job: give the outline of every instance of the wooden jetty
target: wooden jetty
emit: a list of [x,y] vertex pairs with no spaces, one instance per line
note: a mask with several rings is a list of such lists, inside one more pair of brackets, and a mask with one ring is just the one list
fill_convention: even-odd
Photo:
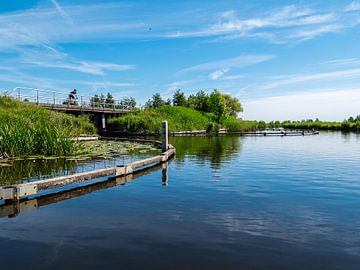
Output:
[[112,175],[121,176],[126,176],[132,174],[137,170],[142,169],[155,164],[160,164],[166,162],[175,155],[176,150],[172,145],[168,143],[168,125],[167,121],[163,121],[163,138],[162,142],[155,141],[156,144],[162,143],[162,153],[157,156],[148,158],[128,164],[124,164],[107,168],[101,169],[64,176],[21,184],[0,187],[0,200],[11,201],[17,201],[23,197],[34,195],[40,191],[58,187],[66,186],[72,184]]
[[[233,131],[223,128],[224,129],[219,129],[219,134],[237,134],[243,136],[300,136],[315,135],[319,134],[319,131],[313,130],[271,130],[255,131],[251,132]],[[173,132],[169,133],[173,136],[188,136],[209,135],[209,133],[205,130],[188,130],[190,131],[185,131]]]
[[167,186],[168,184],[168,165],[173,161],[174,157],[171,157],[166,163],[157,164],[135,171],[132,174],[108,178],[107,180],[73,188],[68,190],[63,190],[55,193],[47,194],[31,198],[22,198],[17,201],[9,201],[1,205],[0,206],[0,218],[7,217],[14,217],[20,214],[46,206],[82,196],[101,190],[112,188],[120,185],[124,185],[138,178],[152,173],[159,170],[162,170],[162,185]]

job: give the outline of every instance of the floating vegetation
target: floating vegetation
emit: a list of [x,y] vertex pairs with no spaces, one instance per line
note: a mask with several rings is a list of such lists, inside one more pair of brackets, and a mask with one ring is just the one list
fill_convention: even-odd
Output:
[[87,156],[93,158],[104,158],[117,156],[122,155],[126,155],[140,153],[157,153],[161,150],[154,147],[154,145],[150,143],[145,144],[136,142],[124,141],[105,141],[99,140],[101,141],[95,141],[77,142],[76,149],[74,155],[80,157]]

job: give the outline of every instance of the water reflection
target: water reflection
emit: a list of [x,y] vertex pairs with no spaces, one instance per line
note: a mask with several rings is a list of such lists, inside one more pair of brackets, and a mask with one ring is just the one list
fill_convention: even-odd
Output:
[[37,159],[19,160],[15,161],[9,166],[4,166],[0,167],[0,185],[8,185],[22,183],[30,180],[36,177],[36,180],[39,180],[46,176],[49,177],[53,177],[71,171],[79,165],[79,161],[62,159],[51,159],[41,160]]
[[171,142],[177,150],[176,154],[177,158],[177,163],[183,163],[186,157],[190,157],[195,158],[199,164],[205,164],[206,162],[210,162],[211,167],[215,169],[220,168],[222,163],[233,159],[240,154],[242,147],[242,138],[238,136],[205,136],[203,137],[175,137],[171,138]]
[[22,213],[37,209],[48,205],[57,203],[92,193],[99,190],[103,190],[107,189],[112,188],[119,185],[124,185],[131,182],[139,177],[147,175],[162,169],[162,185],[167,186],[169,181],[168,176],[168,165],[172,162],[174,157],[167,162],[162,164],[158,164],[136,171],[132,174],[126,176],[114,177],[109,178],[105,181],[98,182],[83,186],[79,186],[68,190],[61,190],[57,192],[36,197],[32,198],[24,198],[17,202],[5,203],[0,206],[0,217],[15,217]]

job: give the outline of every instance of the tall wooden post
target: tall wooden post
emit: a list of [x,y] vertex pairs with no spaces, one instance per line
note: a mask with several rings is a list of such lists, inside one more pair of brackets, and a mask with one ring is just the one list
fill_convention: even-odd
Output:
[[163,122],[162,120],[162,151],[164,152],[168,150],[168,123],[165,119]]
[[162,164],[162,185],[164,186],[168,186],[168,162],[166,162]]

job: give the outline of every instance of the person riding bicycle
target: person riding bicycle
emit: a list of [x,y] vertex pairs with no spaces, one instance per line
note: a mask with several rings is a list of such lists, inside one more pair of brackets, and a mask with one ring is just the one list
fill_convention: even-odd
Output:
[[69,96],[69,100],[70,104],[75,104],[75,103],[77,99],[77,91],[75,88],[74,90],[70,92]]

